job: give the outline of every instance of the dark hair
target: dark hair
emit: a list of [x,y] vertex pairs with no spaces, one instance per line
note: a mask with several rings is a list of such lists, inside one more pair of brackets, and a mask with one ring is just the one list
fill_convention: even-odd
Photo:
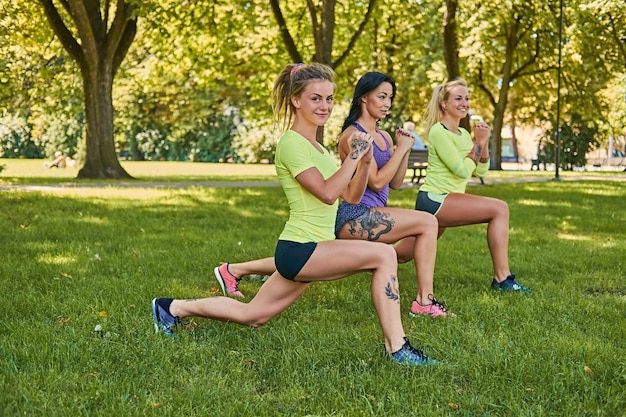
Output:
[[344,122],[342,129],[343,131],[357,120],[361,115],[361,110],[362,98],[380,86],[382,83],[387,82],[391,84],[393,96],[391,97],[392,103],[396,93],[396,87],[395,82],[389,75],[378,72],[368,72],[362,76],[356,84],[355,88],[349,113]]

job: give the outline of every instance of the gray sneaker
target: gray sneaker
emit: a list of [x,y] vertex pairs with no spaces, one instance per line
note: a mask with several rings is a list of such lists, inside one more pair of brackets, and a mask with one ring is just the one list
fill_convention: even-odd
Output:
[[175,329],[180,323],[180,318],[173,316],[164,308],[159,303],[162,298],[154,298],[152,301],[152,312],[155,330],[156,334],[162,331],[164,335],[169,336],[175,336]]

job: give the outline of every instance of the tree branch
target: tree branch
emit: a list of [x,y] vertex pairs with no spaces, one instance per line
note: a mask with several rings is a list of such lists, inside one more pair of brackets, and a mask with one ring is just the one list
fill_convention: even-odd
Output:
[[270,4],[275,18],[279,27],[279,30],[283,39],[284,44],[290,56],[294,63],[302,62],[302,58],[297,48],[293,39],[290,34],[281,10],[277,0],[270,0]]
[[[84,55],[81,47],[63,21],[54,5],[53,5],[52,0],[39,0],[39,2],[42,6],[49,22],[56,35],[63,46],[74,60],[82,67],[85,63]],[[69,7],[65,1],[60,2],[67,8]]]
[[370,0],[368,5],[368,9],[360,24],[358,29],[354,33],[347,46],[337,60],[334,61],[332,65],[333,68],[337,68],[347,57],[353,48],[361,34],[362,34],[372,14],[376,4],[376,0]]
[[611,31],[611,33],[613,36],[615,43],[619,50],[624,61],[625,66],[626,64],[626,52],[624,44],[624,40],[620,38],[617,32],[616,25],[614,19],[614,18],[611,13],[608,13],[609,20]]
[[[136,32],[136,18],[132,18],[136,7],[123,0],[117,0],[116,10],[116,14],[106,39],[105,44],[105,59],[111,59],[114,65],[112,69],[113,74],[116,72],[133,40]],[[128,44],[124,47],[120,46],[124,37],[129,38],[125,40]],[[119,58],[118,67],[115,67],[116,62]]]

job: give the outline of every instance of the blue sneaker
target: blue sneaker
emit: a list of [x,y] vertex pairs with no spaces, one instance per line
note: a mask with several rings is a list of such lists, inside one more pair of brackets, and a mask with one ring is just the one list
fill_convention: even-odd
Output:
[[532,292],[529,288],[525,287],[518,283],[515,279],[515,274],[513,274],[508,276],[505,280],[501,282],[497,282],[495,278],[493,279],[491,284],[491,288],[497,291],[509,291],[526,293],[530,293]]
[[152,312],[155,330],[156,334],[162,331],[164,335],[169,336],[174,336],[175,334],[174,330],[180,323],[180,318],[173,316],[165,309],[159,304],[160,298],[154,298],[152,301]]
[[420,365],[432,365],[437,364],[435,360],[427,357],[421,350],[414,348],[410,343],[407,337],[404,337],[405,343],[401,349],[388,355],[391,360],[399,364]]

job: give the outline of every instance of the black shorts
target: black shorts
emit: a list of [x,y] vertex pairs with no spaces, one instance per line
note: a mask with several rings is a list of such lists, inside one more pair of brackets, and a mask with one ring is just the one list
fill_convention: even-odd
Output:
[[293,281],[307,262],[315,250],[317,243],[313,242],[303,243],[283,240],[279,240],[276,247],[274,258],[277,271],[285,278]]
[[419,191],[416,200],[415,209],[418,210],[427,212],[431,214],[436,215],[442,206],[444,201],[448,194],[439,194],[431,192]]

